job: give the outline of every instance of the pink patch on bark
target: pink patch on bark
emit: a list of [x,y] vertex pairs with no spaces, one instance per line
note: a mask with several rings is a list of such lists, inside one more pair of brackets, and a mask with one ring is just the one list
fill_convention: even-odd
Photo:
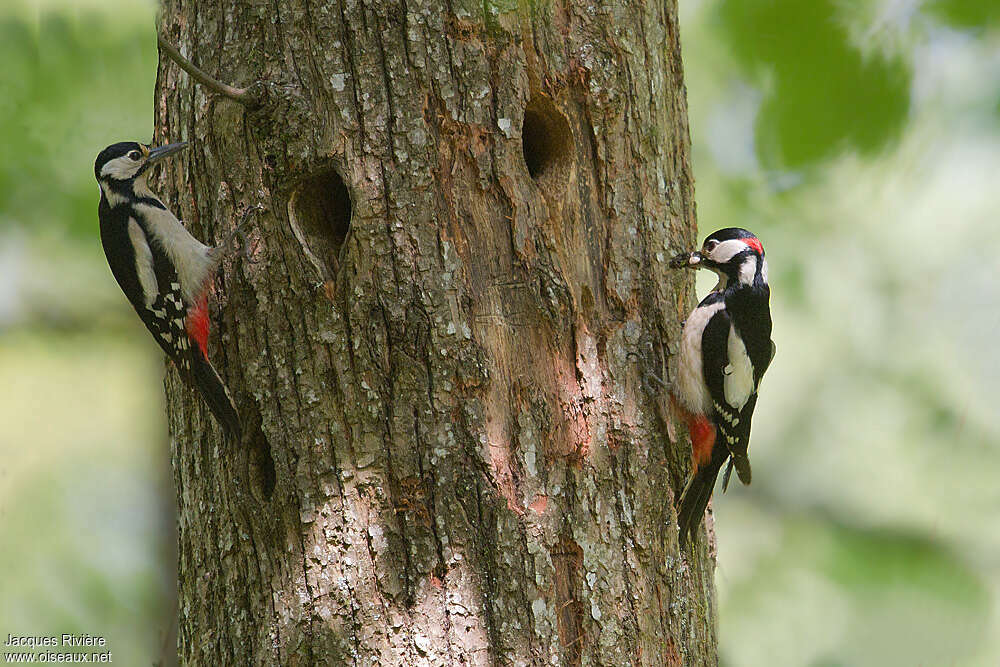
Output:
[[542,514],[545,510],[547,506],[548,501],[548,497],[545,495],[537,495],[533,502],[529,505],[529,509],[533,511],[538,514]]

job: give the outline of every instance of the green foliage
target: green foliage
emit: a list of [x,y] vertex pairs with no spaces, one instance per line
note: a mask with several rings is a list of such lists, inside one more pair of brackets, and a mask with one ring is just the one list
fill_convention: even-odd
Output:
[[[767,541],[765,554],[728,586],[722,624],[739,633],[752,632],[755,645],[741,645],[738,664],[773,664],[774,655],[782,656],[780,664],[876,666],[922,664],[964,664],[985,638],[991,602],[985,579],[944,546],[921,535],[894,529],[867,529],[843,523],[818,513],[789,513],[781,518],[781,530]],[[739,518],[759,529],[774,517],[749,514]],[[762,600],[760,587],[769,591]]]
[[718,22],[740,66],[760,80],[772,77],[757,124],[758,156],[770,167],[798,168],[811,165],[849,149],[871,154],[881,149],[902,130],[909,108],[910,68],[900,59],[874,54],[864,55],[852,45],[834,0],[727,0],[718,6]]
[[817,564],[831,579],[854,594],[873,598],[893,590],[916,591],[923,595],[935,598],[935,605],[957,607],[956,612],[971,616],[963,622],[981,626],[983,622],[974,620],[984,612],[990,601],[985,592],[985,581],[941,545],[919,534],[909,534],[893,529],[884,530],[861,529],[853,526],[833,524],[831,528],[833,532],[829,545]]
[[151,11],[147,23],[130,24],[105,11],[89,10],[73,16],[69,11],[44,12],[36,23],[21,15],[0,11],[0,58],[6,70],[0,80],[0,142],[8,159],[0,159],[0,225],[65,230],[79,238],[91,238],[96,224],[96,185],[93,175],[93,162],[99,150],[112,142],[128,139],[150,140],[152,132],[152,94],[156,70],[156,43]]
[[[0,276],[0,541],[0,625],[4,633],[54,635],[84,632],[104,636],[117,664],[149,664],[159,657],[173,613],[170,507],[162,419],[162,394],[156,383],[160,362],[104,265],[97,234],[97,187],[93,174],[93,159],[105,145],[125,138],[150,139],[152,128],[152,98],[157,65],[153,4],[147,1],[111,6],[111,0],[4,1],[0,3]],[[118,312],[134,335],[107,334]]]
[[1000,23],[1000,3],[995,0],[930,0],[926,4],[925,10],[948,24],[960,28],[980,29],[984,27],[992,27]]
[[0,563],[0,625],[4,633],[46,635],[85,633],[104,636],[117,664],[148,665],[161,653],[162,637],[172,619],[171,505],[166,460],[161,392],[154,381],[161,363],[137,334],[132,344],[119,338],[89,334],[82,342],[59,334],[36,332],[24,335],[6,334],[0,347],[0,532],[3,536]]

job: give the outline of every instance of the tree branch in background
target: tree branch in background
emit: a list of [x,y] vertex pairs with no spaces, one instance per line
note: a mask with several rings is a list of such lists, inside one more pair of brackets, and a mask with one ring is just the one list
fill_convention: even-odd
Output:
[[247,89],[234,87],[220,82],[210,76],[189,61],[171,44],[161,35],[161,34],[157,34],[160,49],[172,60],[197,81],[215,93],[222,95],[243,105],[249,107],[259,106],[261,102],[260,98],[252,93]]

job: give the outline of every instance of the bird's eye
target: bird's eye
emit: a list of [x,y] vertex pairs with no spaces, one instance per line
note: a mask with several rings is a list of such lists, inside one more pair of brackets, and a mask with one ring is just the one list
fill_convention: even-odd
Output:
[[138,150],[133,150],[128,153],[128,157],[134,161],[139,161],[141,158],[141,154]]
[[713,239],[714,240],[709,240],[704,243],[704,251],[709,252],[715,249],[715,248],[719,243],[718,241]]

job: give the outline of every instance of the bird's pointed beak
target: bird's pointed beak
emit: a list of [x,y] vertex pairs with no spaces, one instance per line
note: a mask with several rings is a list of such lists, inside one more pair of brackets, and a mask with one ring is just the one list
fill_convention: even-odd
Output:
[[189,143],[185,142],[178,142],[157,147],[150,150],[148,155],[147,164],[151,164],[177,152],[187,147]]

